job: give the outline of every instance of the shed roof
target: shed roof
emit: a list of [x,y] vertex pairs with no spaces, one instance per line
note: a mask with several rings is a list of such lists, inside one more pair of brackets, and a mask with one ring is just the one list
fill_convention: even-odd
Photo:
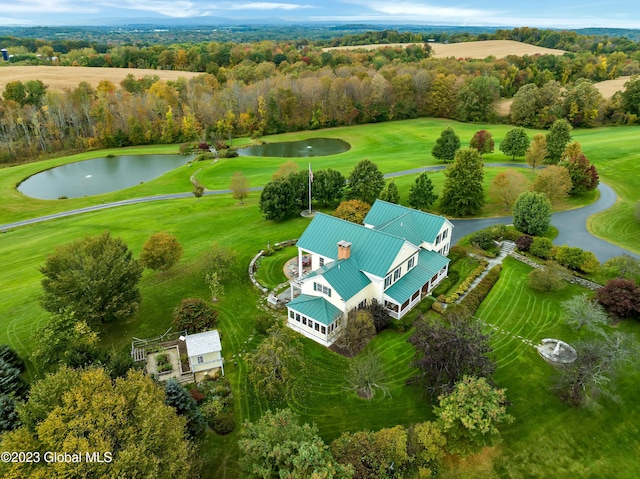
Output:
[[295,298],[288,303],[287,307],[292,309],[327,326],[329,325],[342,315],[342,311],[322,297],[311,296],[303,294]]
[[219,334],[217,330],[213,330],[191,335],[187,335],[185,340],[187,349],[187,353],[189,357],[204,355],[209,353],[221,351],[222,349]]

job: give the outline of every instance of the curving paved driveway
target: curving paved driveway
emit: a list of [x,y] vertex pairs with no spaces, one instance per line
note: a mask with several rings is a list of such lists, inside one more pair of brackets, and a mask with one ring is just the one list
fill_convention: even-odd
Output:
[[[586,228],[586,222],[588,217],[612,207],[616,200],[616,195],[613,189],[601,182],[598,188],[600,195],[599,199],[593,204],[577,209],[552,214],[551,224],[559,229],[559,234],[553,243],[557,245],[566,244],[579,247],[585,250],[592,251],[601,263],[615,256],[626,254],[639,258],[640,256],[592,235]],[[193,197],[192,193],[176,193],[137,198],[76,209],[7,224],[0,225],[0,232],[18,227],[64,217],[116,207],[142,203]],[[452,242],[456,243],[460,238],[479,230],[495,224],[511,224],[513,220],[511,216],[506,217],[451,220],[455,227],[453,231]],[[385,174],[386,178],[396,177],[428,171],[440,171],[446,169],[446,165],[435,165]],[[520,163],[486,163],[487,167],[515,167],[528,168],[528,166]],[[204,195],[215,195],[231,193],[231,189],[206,191]],[[264,187],[253,187],[249,191],[261,191]]]

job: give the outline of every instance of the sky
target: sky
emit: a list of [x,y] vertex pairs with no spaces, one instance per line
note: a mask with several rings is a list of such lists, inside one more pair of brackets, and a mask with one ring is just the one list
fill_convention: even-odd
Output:
[[549,0],[527,1],[503,0],[483,1],[428,0],[180,0],[13,0],[0,3],[0,25],[50,26],[117,23],[126,24],[175,19],[187,19],[194,24],[228,20],[243,21],[285,21],[297,23],[316,22],[454,25],[459,26],[495,26],[506,27],[527,26],[543,28],[576,28],[599,27],[640,29],[640,2],[633,0],[618,1],[582,0]]

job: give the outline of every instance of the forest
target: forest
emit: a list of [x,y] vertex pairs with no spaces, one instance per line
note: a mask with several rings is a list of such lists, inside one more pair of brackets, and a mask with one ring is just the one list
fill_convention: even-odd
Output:
[[[639,112],[638,83],[632,76],[640,73],[640,45],[623,38],[600,38],[556,31],[522,28],[474,35],[456,34],[455,40],[508,39],[568,50],[564,55],[490,57],[483,59],[432,58],[427,36],[443,42],[443,36],[393,31],[357,33],[324,42],[266,40],[252,43],[212,42],[147,46],[89,46],[73,41],[54,42],[25,38],[24,45],[8,48],[17,64],[43,63],[74,66],[125,67],[133,70],[117,85],[105,80],[95,88],[84,82],[62,92],[48,90],[47,85],[37,80],[8,82],[0,104],[0,163],[11,164],[67,152],[106,147],[203,140],[213,142],[238,136],[259,136],[292,131],[397,120],[429,116],[475,122],[505,122],[544,129],[561,117],[577,127],[592,127],[604,124],[635,124]],[[136,76],[135,68],[203,72],[196,79],[163,82],[153,75]],[[592,83],[624,76],[631,76],[626,91],[605,100]],[[326,50],[322,45],[347,45],[417,40],[406,47],[391,46],[373,50]],[[495,108],[500,99],[512,99],[508,116]]]

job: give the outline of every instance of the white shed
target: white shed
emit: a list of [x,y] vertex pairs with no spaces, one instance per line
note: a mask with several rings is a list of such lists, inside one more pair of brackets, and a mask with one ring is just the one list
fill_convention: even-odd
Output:
[[213,330],[191,335],[187,335],[185,339],[188,357],[191,368],[194,374],[207,372],[219,368],[224,376],[224,371],[222,353],[222,348],[219,334],[217,330]]

